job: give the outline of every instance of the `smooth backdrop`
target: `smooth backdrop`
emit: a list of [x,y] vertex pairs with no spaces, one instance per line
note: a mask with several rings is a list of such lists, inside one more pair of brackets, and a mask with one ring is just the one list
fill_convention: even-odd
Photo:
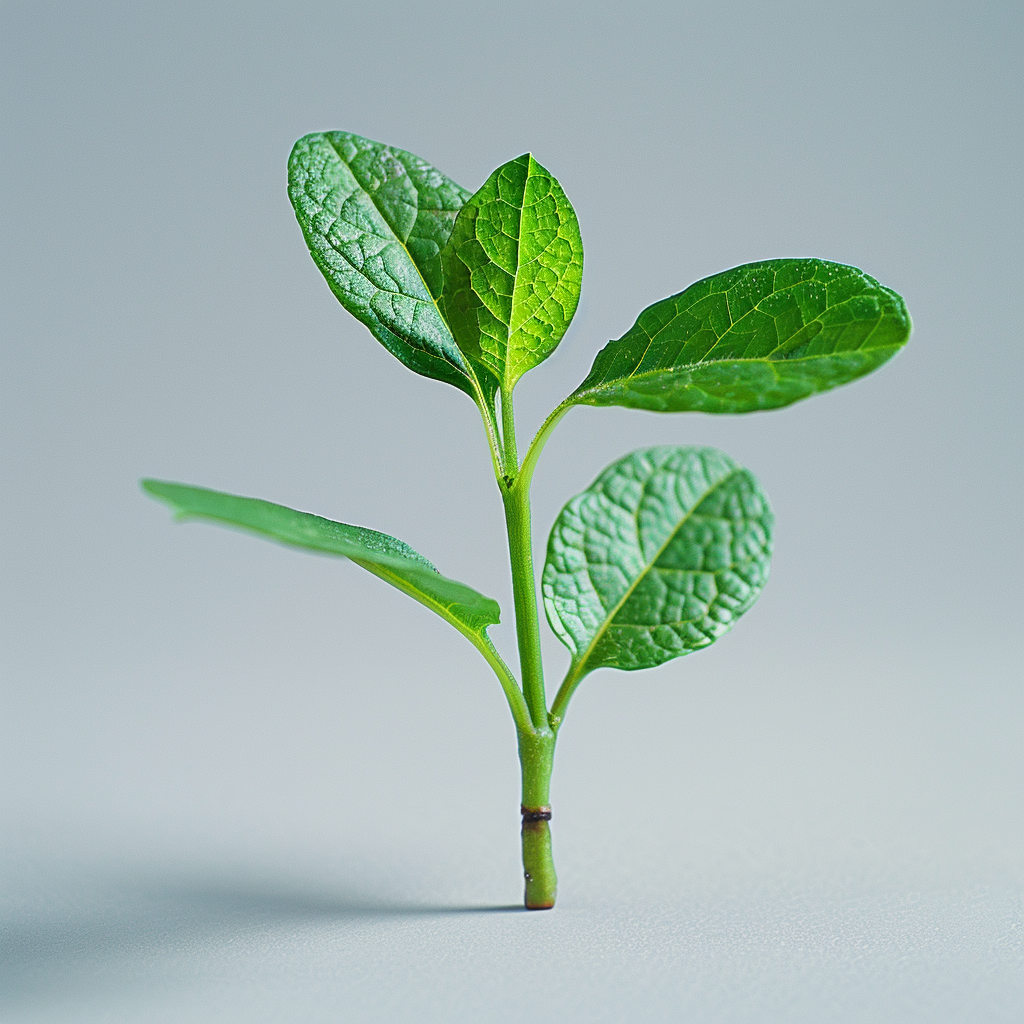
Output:
[[[2,968],[0,1003],[9,1022],[516,1021],[1012,1021],[1024,1014],[1021,705],[1021,5],[1011,2],[452,4],[7,2],[3,16],[3,421]],[[518,913],[518,799],[514,734],[498,686],[475,651],[442,622],[352,564],[299,553],[206,525],[177,526],[136,485],[146,475],[252,494],[393,534],[503,605],[495,640],[515,662],[501,508],[475,408],[459,391],[409,373],[337,305],[306,252],[285,193],[285,159],[297,136],[324,128],[349,130],[414,151],[472,189],[497,165],[529,149],[559,178],[578,213],[586,249],[582,305],[560,349],[517,389],[521,444],[643,307],[707,275],[752,259],[810,255],[857,265],[905,295],[916,326],[908,349],[871,378],[781,411],[737,418],[576,409],[553,436],[535,478],[535,555],[561,505],[622,453],[656,443],[716,444],[756,472],[779,517],[772,579],[756,607],[714,648],[640,675],[601,671],[579,690],[560,740],[552,798],[561,899],[553,914]],[[546,632],[548,675],[557,685],[567,654]]]

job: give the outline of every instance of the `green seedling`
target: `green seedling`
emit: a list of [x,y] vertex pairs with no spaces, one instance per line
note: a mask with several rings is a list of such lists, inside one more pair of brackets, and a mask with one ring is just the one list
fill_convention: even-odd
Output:
[[711,447],[664,446],[633,452],[615,462],[561,510],[551,534],[540,584],[548,623],[570,652],[571,664],[549,708],[545,690],[531,535],[530,485],[538,459],[556,424],[576,405],[619,406],[663,412],[743,413],[776,409],[859,378],[885,363],[907,342],[911,326],[902,298],[856,268],[814,259],[777,259],[744,265],[704,279],[644,310],[628,333],[601,349],[586,379],[546,418],[523,457],[519,458],[512,396],[517,381],[553,353],[573,318],[581,289],[583,252],[577,217],[557,180],[528,154],[501,165],[473,195],[415,155],[345,132],[309,134],[295,145],[289,161],[289,194],[311,255],[341,304],[408,368],[463,390],[479,409],[506,518],[519,658],[518,678],[493,645],[486,629],[500,620],[497,602],[439,572],[430,562],[394,537],[258,500],[167,482],[144,480],[145,489],[185,519],[204,519],[248,530],[283,543],[349,559],[436,612],[475,646],[498,678],[515,722],[522,779],[522,850],[527,908],[553,907],[557,880],[551,853],[549,790],[555,744],[573,694],[586,675],[600,668],[646,669],[713,644],[755,601],[767,580],[774,518],[766,495],[750,472]]

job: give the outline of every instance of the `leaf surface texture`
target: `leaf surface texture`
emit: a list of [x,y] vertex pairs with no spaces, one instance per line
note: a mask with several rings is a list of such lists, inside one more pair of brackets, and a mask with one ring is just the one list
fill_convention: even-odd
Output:
[[907,342],[912,324],[901,297],[856,268],[814,259],[778,259],[743,265],[697,282],[684,291],[647,307],[624,336],[608,344],[597,356],[589,375],[567,402],[572,404],[613,405],[668,412],[738,413],[777,408],[846,383],[871,372],[892,357]]
[[573,654],[572,673],[577,679],[602,666],[631,670],[652,667],[713,643],[753,604],[767,580],[772,542],[773,516],[768,500],[753,476],[723,453],[712,448],[664,446],[636,451],[608,467],[587,490],[573,498],[559,515],[551,532],[542,580],[544,604],[551,627]]
[[471,194],[425,161],[408,152],[342,131],[310,134],[297,141],[289,158],[288,192],[311,255],[341,304],[362,322],[389,351],[415,372],[447,382],[474,396],[472,372],[437,307],[442,283],[440,253],[447,242],[459,211]]
[[499,167],[463,207],[442,257],[444,284],[441,305],[459,346],[473,365],[509,391],[523,374],[547,358],[561,340],[578,306],[582,276],[583,252],[577,217],[558,181],[528,153]]

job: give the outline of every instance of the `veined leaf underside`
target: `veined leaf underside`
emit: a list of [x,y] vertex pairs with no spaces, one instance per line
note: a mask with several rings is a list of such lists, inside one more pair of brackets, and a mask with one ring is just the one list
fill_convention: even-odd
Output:
[[574,674],[579,678],[600,666],[634,669],[650,667],[713,643],[755,601],[767,577],[773,519],[765,496],[750,473],[714,449],[661,447],[639,451],[610,466],[589,489],[573,499],[560,514],[551,535],[543,579],[545,607],[553,629],[573,655]]

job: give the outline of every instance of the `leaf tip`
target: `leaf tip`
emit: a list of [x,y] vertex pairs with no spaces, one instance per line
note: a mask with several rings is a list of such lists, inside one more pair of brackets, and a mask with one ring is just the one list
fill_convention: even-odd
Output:
[[171,492],[176,485],[167,482],[149,478],[139,480],[141,490],[150,496],[168,505],[171,509],[175,522],[187,517],[187,513],[178,503]]
[[143,492],[159,500],[165,501],[169,500],[166,490],[166,486],[165,482],[150,478],[144,478],[139,481],[140,488]]

